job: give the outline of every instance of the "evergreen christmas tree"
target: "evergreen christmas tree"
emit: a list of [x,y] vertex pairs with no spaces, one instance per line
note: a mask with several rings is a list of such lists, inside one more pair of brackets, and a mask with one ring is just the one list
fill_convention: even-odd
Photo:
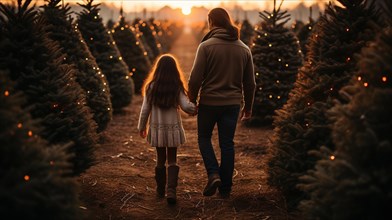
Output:
[[145,21],[144,20],[136,19],[134,23],[134,25],[136,29],[142,36],[145,40],[145,42],[151,50],[151,62],[154,62],[157,57],[162,53],[161,49],[161,45],[158,41],[156,37],[156,33],[152,25]]
[[161,22],[154,19],[155,18],[150,18],[149,21],[150,25],[151,24],[153,32],[153,34],[156,38],[161,49],[161,53],[165,53],[169,52],[169,43],[166,35],[162,28],[161,23]]
[[69,17],[69,12],[70,8],[67,3],[64,7],[60,7],[61,0],[48,0],[41,15],[45,20],[47,24],[46,29],[51,39],[59,43],[63,52],[66,53],[65,63],[72,65],[74,69],[76,80],[84,90],[87,98],[87,103],[94,115],[94,119],[98,125],[98,131],[103,131],[107,126],[112,116],[112,110],[109,87],[105,76],[100,72],[94,57],[91,54],[87,46],[82,39],[79,31],[72,26],[72,18]]
[[252,41],[253,35],[254,37],[254,32],[255,32],[253,27],[247,18],[242,22],[242,24],[240,30],[240,37],[242,42],[248,46],[250,46]]
[[[314,169],[301,178],[303,182],[301,188],[311,195],[309,199],[301,203],[301,208],[309,219],[378,219],[382,220],[392,219],[391,207],[392,201],[392,160],[392,138],[391,134],[392,126],[392,106],[386,103],[392,103],[392,83],[391,79],[392,65],[392,29],[390,25],[377,37],[374,43],[363,49],[359,59],[358,72],[351,85],[345,87],[340,91],[348,101],[347,105],[341,102],[336,104],[327,114],[333,122],[332,132],[333,142],[336,148],[334,152],[327,148],[313,152],[316,156],[323,157],[317,163]],[[392,2],[384,1],[389,7],[387,13],[392,20]]]
[[317,22],[312,19],[312,9],[310,6],[310,12],[309,21],[300,28],[296,35],[297,35],[298,38],[300,42],[301,50],[304,55],[305,58],[307,54],[307,47],[311,34],[316,23]]
[[300,20],[296,20],[291,24],[291,28],[292,32],[294,32],[297,36],[298,34],[298,32],[302,29],[305,24]]
[[137,38],[138,38],[145,50],[145,54],[150,62],[151,63],[153,63],[154,62],[156,57],[155,57],[153,52],[151,48],[147,42],[147,40],[146,38],[137,26],[138,25],[135,25],[137,22],[142,23],[143,21],[139,19],[135,19],[133,26],[134,30],[135,33]]
[[165,20],[159,22],[163,35],[163,39],[164,37],[166,46],[165,44],[166,49],[162,51],[165,52],[167,52],[171,50],[172,47],[174,42],[176,41],[181,34],[183,29],[184,29],[183,24],[179,22],[175,22],[167,20]]
[[299,200],[303,199],[306,195],[295,187],[299,182],[298,177],[303,175],[309,169],[314,167],[317,158],[308,155],[308,150],[317,149],[323,146],[333,149],[330,131],[329,122],[325,114],[333,105],[333,100],[341,98],[338,92],[346,84],[353,75],[356,61],[354,55],[360,51],[370,40],[374,39],[375,28],[374,23],[379,22],[379,15],[372,4],[368,5],[366,0],[339,0],[341,6],[329,4],[326,9],[325,14],[318,23],[312,36],[306,63],[300,71],[294,88],[286,105],[278,111],[274,122],[275,128],[272,142],[275,152],[269,163],[269,183],[281,189],[290,207],[295,207]]
[[111,19],[110,18],[107,22],[106,27],[108,30],[112,30],[114,28],[115,24],[115,22]]
[[138,37],[136,37],[135,29],[128,24],[123,16],[121,16],[120,21],[115,27],[113,37],[115,41],[117,46],[120,51],[124,61],[132,72],[132,76],[135,86],[135,92],[140,94],[143,83],[145,79],[151,68],[151,64],[148,58],[147,53],[143,45]]
[[300,52],[298,41],[294,34],[289,29],[284,26],[290,18],[286,11],[280,11],[283,0],[277,9],[276,6],[276,0],[274,2],[274,8],[272,12],[266,11],[259,13],[263,21],[260,27],[257,28],[251,49],[255,68],[256,90],[253,111],[253,118],[250,123],[255,125],[260,124],[271,124],[276,110],[281,108],[286,102],[289,94],[295,82],[298,69],[302,64],[302,55]]
[[43,128],[38,134],[47,140],[52,144],[58,144],[67,143],[72,140],[75,144],[68,150],[73,156],[71,160],[73,165],[74,173],[78,174],[84,171],[92,165],[93,159],[93,151],[97,143],[98,137],[96,131],[97,127],[89,108],[86,104],[86,100],[83,90],[75,80],[73,68],[69,65],[63,63],[65,57],[56,43],[47,38],[45,32],[45,22],[41,19],[36,21],[36,13],[33,7],[28,7],[32,0],[27,0],[22,4],[22,0],[18,0],[18,9],[0,4],[0,12],[6,16],[5,31],[5,42],[0,49],[0,67],[9,70],[10,78],[16,82],[15,88],[19,91],[23,91],[26,96],[27,101],[26,105],[34,119],[39,119]]
[[78,15],[77,27],[81,33],[92,54],[96,59],[98,65],[103,74],[105,75],[109,83],[112,105],[115,111],[120,110],[131,103],[134,91],[134,85],[128,67],[125,63],[114,41],[110,32],[105,27],[99,14],[99,4],[93,4],[93,0],[84,0],[85,4],[78,4],[84,9]]
[[69,175],[71,171],[70,165],[67,161],[69,156],[65,152],[65,146],[48,146],[48,143],[40,138],[36,135],[39,131],[37,122],[32,120],[29,114],[21,107],[23,103],[23,98],[21,93],[15,93],[13,89],[14,87],[8,78],[5,70],[0,70],[0,165],[0,196],[1,200],[0,215],[5,219],[80,219],[81,215],[79,207],[78,194],[78,186],[76,180]]

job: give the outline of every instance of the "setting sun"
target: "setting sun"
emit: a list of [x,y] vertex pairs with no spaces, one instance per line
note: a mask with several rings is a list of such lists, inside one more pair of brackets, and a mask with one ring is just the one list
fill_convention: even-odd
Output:
[[182,6],[182,13],[185,15],[189,15],[191,12],[191,6]]

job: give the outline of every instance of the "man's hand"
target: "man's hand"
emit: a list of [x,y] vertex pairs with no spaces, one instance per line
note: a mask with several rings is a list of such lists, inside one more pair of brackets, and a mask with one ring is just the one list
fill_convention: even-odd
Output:
[[242,109],[241,114],[241,121],[246,121],[250,120],[252,113],[252,111],[247,111],[249,110]]
[[146,138],[147,135],[146,130],[143,130],[139,132],[140,135],[143,139]]

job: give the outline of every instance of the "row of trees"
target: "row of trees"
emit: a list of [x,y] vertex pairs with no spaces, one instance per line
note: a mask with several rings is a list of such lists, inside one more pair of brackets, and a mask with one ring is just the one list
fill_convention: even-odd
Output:
[[[94,5],[92,0],[87,0],[82,4],[83,10],[77,15],[76,19],[72,18],[69,5],[60,6],[61,0],[49,0],[38,10],[32,4],[32,0],[19,0],[13,5],[0,4],[0,117],[1,121],[0,132],[1,153],[0,192],[2,200],[1,215],[14,219],[28,217],[35,219],[79,219],[78,184],[74,178],[94,164],[94,151],[99,145],[99,137],[110,121],[113,113],[131,104],[134,93],[134,80],[140,86],[149,70],[152,61],[161,53],[170,48],[170,43],[178,35],[179,27],[165,22],[154,21],[146,22],[140,20],[138,24],[126,26],[123,18],[113,29],[106,29],[99,15],[99,5]],[[149,29],[158,45],[165,45],[163,49],[150,58],[143,48],[149,40],[143,38],[144,34],[138,28],[143,22]],[[131,37],[134,42],[126,42]]]
[[305,47],[308,51],[304,54],[297,37],[292,32],[283,26],[287,20],[286,12],[280,12],[280,7],[275,7],[272,12],[261,12],[262,23],[255,30],[251,46],[254,59],[257,88],[254,107],[256,119],[274,125],[273,148],[273,156],[269,162],[269,183],[282,191],[288,205],[292,209],[300,207],[306,217],[312,219],[391,219],[389,209],[392,202],[391,176],[390,172],[392,164],[388,159],[392,154],[391,137],[388,132],[391,128],[391,109],[385,105],[392,99],[392,93],[389,73],[392,69],[391,38],[391,14],[392,4],[385,0],[378,8],[373,1],[359,0],[338,0],[339,4],[329,4],[317,23],[311,22],[305,28],[313,31]]

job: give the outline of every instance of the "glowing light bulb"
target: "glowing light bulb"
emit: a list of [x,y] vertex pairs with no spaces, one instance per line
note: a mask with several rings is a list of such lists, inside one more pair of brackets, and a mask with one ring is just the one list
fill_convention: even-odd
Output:
[[272,44],[269,44],[269,47],[272,47]]
[[32,131],[28,131],[28,135],[29,137],[33,136],[33,132]]
[[274,97],[271,95],[269,95],[269,98],[272,99]]
[[368,87],[368,83],[366,82],[362,85],[364,85],[364,87]]
[[360,77],[359,75],[357,79],[359,80],[357,81],[359,81],[363,80],[362,79],[361,75]]
[[335,158],[334,154],[333,156],[332,154],[330,157],[330,160],[334,160]]
[[29,181],[30,180],[30,176],[26,175],[25,174],[24,179],[25,181]]
[[387,77],[385,76],[383,76],[382,79],[383,82],[386,82],[387,81]]
[[19,129],[22,128],[22,123],[18,123],[17,126]]
[[5,97],[9,96],[9,91],[6,90],[4,93],[4,96],[7,96]]

